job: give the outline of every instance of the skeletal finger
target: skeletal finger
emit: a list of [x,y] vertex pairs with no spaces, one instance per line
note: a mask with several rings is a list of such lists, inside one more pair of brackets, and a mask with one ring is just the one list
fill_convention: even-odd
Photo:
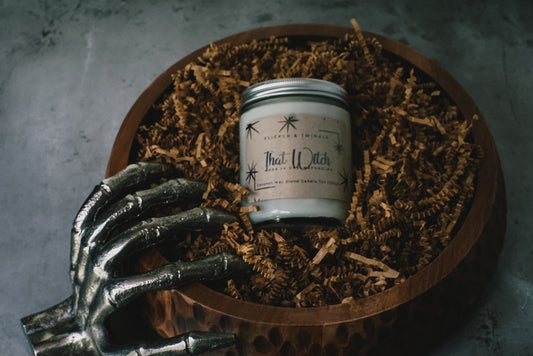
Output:
[[64,322],[72,317],[71,313],[72,301],[70,296],[68,298],[57,304],[47,309],[31,315],[29,315],[21,319],[21,323],[24,331],[28,337],[38,333],[54,327]]
[[226,253],[222,253],[190,262],[177,262],[171,263],[146,273],[134,276],[112,280],[106,287],[106,293],[109,303],[116,308],[123,306],[144,292],[174,289],[192,282],[200,281],[228,279],[240,275],[250,273],[250,266],[239,257]]
[[94,245],[102,243],[107,239],[107,235],[113,228],[146,214],[146,212],[155,211],[160,207],[167,205],[175,205],[199,201],[207,186],[203,183],[181,179],[172,179],[154,188],[129,194],[125,197],[112,205],[101,214],[97,218],[94,224],[83,234],[81,242],[81,251],[76,262],[77,275],[76,280],[83,280],[88,257]]
[[100,239],[105,238],[105,234],[118,225],[125,223],[156,209],[164,206],[198,202],[208,186],[204,183],[179,178],[173,179],[159,185],[154,188],[136,192],[128,195],[108,208],[95,222],[86,237],[88,239],[82,245],[90,244],[94,242],[96,238]]
[[207,208],[195,208],[174,215],[146,220],[135,226],[119,234],[99,250],[95,251],[95,265],[105,270],[109,270],[110,266],[119,260],[125,258],[134,253],[151,246],[172,240],[178,240],[182,235],[182,231],[194,231],[220,229],[224,224],[232,222],[236,220],[234,216],[218,210]]
[[87,227],[91,225],[97,213],[112,200],[128,191],[136,190],[170,174],[172,170],[169,166],[155,163],[139,163],[130,165],[120,172],[113,176],[105,179],[97,186],[94,189],[83,204],[75,218],[71,234],[71,265],[70,269],[71,279],[74,279],[74,272],[78,255],[81,245],[81,240],[83,233]]
[[160,340],[146,345],[137,345],[132,351],[131,346],[126,349],[111,350],[105,353],[106,356],[132,355],[155,356],[163,356],[198,355],[207,352],[225,348],[235,344],[236,338],[234,334],[222,333],[216,333],[193,331],[172,338]]

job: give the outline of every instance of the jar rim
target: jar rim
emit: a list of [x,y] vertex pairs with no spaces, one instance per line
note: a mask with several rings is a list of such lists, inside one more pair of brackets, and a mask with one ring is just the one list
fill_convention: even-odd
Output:
[[303,96],[315,96],[332,99],[347,107],[348,105],[348,96],[346,90],[339,85],[325,80],[312,78],[281,78],[260,82],[249,87],[241,94],[241,101],[243,109],[253,103],[267,99],[283,96],[292,96],[296,95]]

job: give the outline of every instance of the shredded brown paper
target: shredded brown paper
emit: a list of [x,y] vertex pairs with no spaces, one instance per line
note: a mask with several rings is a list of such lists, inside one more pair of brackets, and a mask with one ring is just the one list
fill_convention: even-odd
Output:
[[[240,221],[225,226],[221,233],[190,236],[166,254],[172,258],[194,259],[224,251],[242,256],[255,272],[252,276],[230,280],[222,286],[213,286],[238,299],[279,306],[308,307],[340,303],[375,294],[402,282],[429,264],[450,242],[474,194],[476,173],[483,152],[471,139],[471,125],[475,118],[464,118],[441,89],[409,64],[385,52],[376,38],[365,38],[356,21],[352,20],[355,32],[337,40],[297,43],[285,38],[273,38],[236,45],[211,45],[200,57],[173,75],[173,88],[155,107],[161,114],[160,120],[140,127],[137,136],[139,147],[138,160],[163,162],[174,166],[183,177],[209,183],[202,205],[233,212]],[[239,185],[239,156],[238,127],[241,92],[250,85],[267,80],[288,77],[312,77],[335,82],[347,90],[351,107],[353,154],[353,194],[348,218],[337,227],[310,226],[303,232],[282,229],[258,230],[250,222],[246,214],[256,207],[243,208],[240,203],[248,191]]]

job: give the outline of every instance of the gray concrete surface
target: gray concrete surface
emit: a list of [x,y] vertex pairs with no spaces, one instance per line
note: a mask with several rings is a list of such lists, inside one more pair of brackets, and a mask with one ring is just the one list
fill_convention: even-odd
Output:
[[25,355],[30,353],[18,321],[21,317],[53,305],[71,292],[68,276],[69,233],[73,217],[86,195],[103,176],[114,138],[125,115],[138,96],[160,72],[191,51],[222,37],[253,28],[286,23],[320,23],[350,26],[349,19],[355,16],[363,29],[400,40],[434,60],[453,75],[471,95],[484,115],[497,144],[506,180],[508,204],[508,226],[505,243],[497,271],[469,321],[440,346],[432,351],[431,355],[533,355],[533,241],[532,194],[533,118],[533,6],[531,1],[457,1],[344,1],[340,0],[248,1],[242,0],[216,1],[76,1],[0,0],[0,275],[0,355]]

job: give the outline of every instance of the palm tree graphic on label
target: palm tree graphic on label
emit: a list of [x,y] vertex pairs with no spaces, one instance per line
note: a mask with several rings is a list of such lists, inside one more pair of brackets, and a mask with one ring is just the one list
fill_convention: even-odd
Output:
[[337,172],[341,179],[341,182],[337,184],[344,186],[343,187],[345,192],[348,190],[349,184],[349,177],[347,171],[346,173],[346,169],[343,169],[343,172],[337,171]]
[[260,188],[257,188],[256,181],[256,177],[258,173],[257,167],[257,163],[253,162],[249,164],[248,165],[248,169],[246,172],[246,181],[250,189],[251,181],[253,181],[253,187],[252,191],[256,192],[257,191],[275,188],[277,186],[273,185],[267,185],[263,184]]
[[296,117],[296,116],[292,114],[284,117],[283,120],[277,122],[283,124],[279,132],[283,131],[285,129],[287,130],[287,134],[292,126],[293,129],[297,130],[296,125],[295,127],[294,123],[299,121]]
[[247,125],[245,131],[246,129],[246,137],[250,139],[252,139],[253,132],[258,133],[259,135],[259,131],[254,127],[259,121],[255,121],[248,124]]
[[246,173],[246,180],[248,184],[249,185],[250,185],[250,181],[254,180],[253,181],[254,190],[256,190],[256,176],[258,172],[256,168],[257,164],[254,162],[250,163],[252,164],[248,164],[248,169]]

